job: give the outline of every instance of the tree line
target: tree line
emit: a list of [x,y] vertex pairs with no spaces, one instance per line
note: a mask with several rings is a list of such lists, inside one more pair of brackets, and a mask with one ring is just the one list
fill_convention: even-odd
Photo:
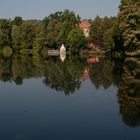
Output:
[[122,53],[127,56],[136,56],[140,55],[140,1],[138,0],[121,0],[121,2],[119,8],[119,12],[117,16],[109,19],[107,17],[103,18],[101,18],[98,16],[92,21],[91,26],[90,36],[98,46],[103,46],[106,51],[113,52],[118,52]]
[[[78,14],[77,16],[73,11],[66,10],[63,12],[55,12],[54,14],[50,14],[47,18],[46,16],[43,20],[23,20],[22,17],[17,16],[12,20],[4,19],[0,19],[0,50],[4,49],[6,53],[11,53],[11,48],[14,52],[27,53],[38,53],[40,52],[47,47],[48,48],[58,49],[59,46],[63,43],[66,45],[67,49],[73,51],[77,52],[79,48],[85,48],[86,46],[86,39],[82,31],[79,27],[80,18]],[[75,47],[75,49],[72,48]]]
[[30,53],[34,54],[42,52],[45,48],[58,49],[61,44],[65,44],[67,50],[73,53],[77,54],[80,50],[84,49],[88,49],[87,44],[89,41],[93,41],[95,47],[99,47],[107,52],[115,53],[114,52],[120,53],[120,52],[126,55],[131,56],[136,56],[140,54],[140,0],[121,0],[118,16],[114,17],[106,17],[102,18],[98,16],[93,20],[91,19],[88,20],[90,24],[90,31],[88,39],[85,37],[83,31],[80,29],[79,24],[81,20],[80,16],[75,14],[73,11],[66,10],[64,11],[59,11],[49,15],[42,20],[23,20],[22,17],[17,16],[12,20],[4,19],[0,19],[0,54],[4,54],[8,56],[14,52],[18,52],[26,54],[26,53]]

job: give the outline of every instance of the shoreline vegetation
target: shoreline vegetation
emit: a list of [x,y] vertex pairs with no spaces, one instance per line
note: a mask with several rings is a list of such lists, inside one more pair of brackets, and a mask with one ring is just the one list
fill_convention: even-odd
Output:
[[117,17],[106,17],[102,18],[98,16],[94,19],[86,19],[82,20],[79,15],[77,15],[72,11],[67,10],[61,11],[56,12],[46,17],[42,20],[23,20],[22,17],[17,16],[13,20],[7,19],[0,19],[0,54],[6,57],[10,57],[13,53],[28,54],[37,55],[38,53],[45,55],[47,49],[59,50],[61,45],[64,44],[69,55],[77,55],[81,54],[88,55],[96,55],[100,54],[103,55],[107,55],[117,57],[125,56],[126,57],[140,57],[140,0],[121,0]]

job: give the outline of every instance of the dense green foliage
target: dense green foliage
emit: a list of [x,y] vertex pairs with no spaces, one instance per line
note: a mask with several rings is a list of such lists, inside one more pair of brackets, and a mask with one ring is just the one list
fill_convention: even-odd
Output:
[[120,54],[124,54],[127,56],[136,56],[140,55],[140,0],[121,0],[119,11],[117,17],[104,17],[102,18],[98,16],[93,20],[88,20],[90,24],[90,30],[88,39],[85,37],[80,29],[79,24],[81,20],[79,16],[72,11],[67,10],[61,11],[56,12],[46,17],[42,20],[23,20],[22,17],[17,16],[12,20],[0,19],[0,52],[4,47],[9,46],[16,52],[25,54],[29,53],[30,54],[35,54],[39,53],[46,48],[55,49],[59,49],[62,43],[64,44],[70,53],[79,53],[79,51],[83,49],[87,49],[88,43],[93,41],[94,45],[94,50],[96,46],[98,51],[100,47],[101,51],[102,50],[116,54],[120,57],[119,53]]
[[22,23],[23,22],[22,17],[17,16],[17,18],[16,16],[12,22],[13,26],[14,25],[20,26]]
[[86,40],[86,39],[81,29],[77,28],[73,29],[72,29],[68,36],[67,41],[69,47],[69,51],[72,53],[79,54],[79,52],[81,49],[85,49],[86,47],[86,43],[87,45]]
[[140,48],[140,1],[138,0],[122,0],[121,2],[119,15],[118,16],[119,29],[121,30],[122,34],[122,38],[120,38],[124,40],[124,42],[123,46],[126,53],[131,53],[129,54],[135,53],[136,55],[139,54]]
[[100,18],[98,15],[91,23],[90,38],[92,40],[93,40],[96,46],[106,49],[109,49],[104,47],[110,47],[110,35],[112,34],[111,31],[112,33],[112,28],[114,25],[117,19],[114,17],[107,18],[109,17]]
[[8,47],[4,47],[3,50],[3,56],[6,57],[11,57],[13,53],[13,52],[12,48],[11,48],[7,46]]
[[67,39],[69,34],[70,34],[71,30],[77,27],[78,28],[77,24],[78,25],[79,25],[80,19],[79,15],[77,15],[72,11],[66,10],[63,12],[57,12],[46,17],[41,21],[42,20],[22,20],[22,18],[18,16],[13,19],[15,20],[12,20],[0,19],[0,47],[1,49],[6,46],[10,46],[16,53],[18,52],[26,54],[28,53],[32,54],[36,54],[42,51],[44,48],[59,49],[60,45],[63,44],[68,47]]
[[0,22],[0,48],[3,48],[5,46],[10,46],[11,44],[11,22],[9,20],[5,19],[1,19]]
[[138,0],[121,0],[120,6],[119,8],[119,12],[117,17],[113,17],[107,18],[108,17],[100,18],[98,15],[91,23],[90,39],[91,39],[94,41],[95,45],[109,51],[119,53],[117,52],[121,52],[123,53],[127,56],[136,56],[140,55],[140,1]]
[[122,52],[127,56],[136,56],[140,55],[140,1],[138,0],[123,0],[121,1],[120,10],[117,17],[117,21],[112,28],[112,30],[110,36],[110,41],[112,45],[112,46],[110,49],[117,52]]

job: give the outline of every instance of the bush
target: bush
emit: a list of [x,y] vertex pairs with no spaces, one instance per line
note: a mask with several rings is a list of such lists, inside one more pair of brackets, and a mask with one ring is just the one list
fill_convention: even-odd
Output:
[[20,52],[20,54],[27,55],[33,54],[33,53],[32,49],[22,49],[18,52]]
[[3,56],[6,57],[11,57],[13,53],[13,49],[11,47],[7,46],[8,47],[4,47],[3,50]]

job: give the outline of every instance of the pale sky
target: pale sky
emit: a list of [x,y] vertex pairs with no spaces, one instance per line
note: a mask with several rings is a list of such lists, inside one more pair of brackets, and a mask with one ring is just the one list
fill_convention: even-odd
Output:
[[67,9],[72,10],[78,14],[79,14],[81,18],[91,18],[91,19],[95,18],[96,15],[98,15],[102,17],[107,16],[116,16],[118,12],[118,7],[120,3],[120,0],[0,0],[0,18],[5,18],[12,19],[16,16],[20,16],[24,19],[42,19],[50,14],[55,12],[58,11],[64,11],[64,9]]

